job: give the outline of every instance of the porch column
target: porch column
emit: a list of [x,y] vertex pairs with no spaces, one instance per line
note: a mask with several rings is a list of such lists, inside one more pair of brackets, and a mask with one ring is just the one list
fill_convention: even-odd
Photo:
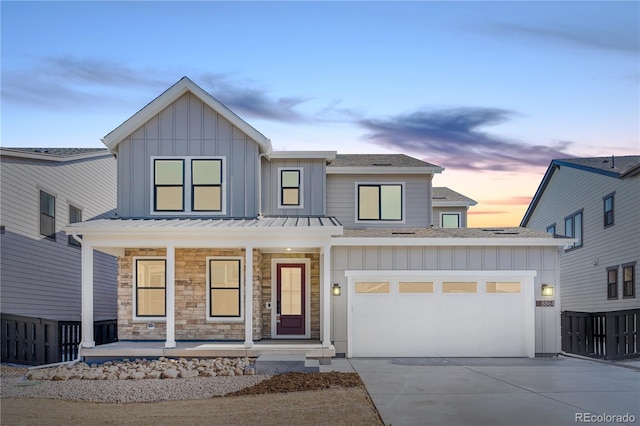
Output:
[[321,303],[322,310],[321,313],[321,334],[322,346],[328,349],[331,345],[331,337],[330,333],[331,329],[331,317],[330,313],[331,303],[331,266],[330,262],[331,252],[330,253],[331,248],[329,244],[326,244],[321,251]]
[[81,327],[82,333],[82,348],[95,347],[93,318],[94,311],[93,292],[94,294],[93,273],[93,246],[89,244],[85,240],[82,244],[81,249],[81,268],[82,266],[81,281],[82,309]]
[[245,306],[244,310],[245,318],[245,339],[244,346],[248,348],[253,346],[253,324],[252,326],[253,318],[253,246],[246,246],[245,251],[245,266],[246,270],[245,277]]
[[166,337],[165,348],[176,348],[175,333],[175,246],[167,246],[166,249]]

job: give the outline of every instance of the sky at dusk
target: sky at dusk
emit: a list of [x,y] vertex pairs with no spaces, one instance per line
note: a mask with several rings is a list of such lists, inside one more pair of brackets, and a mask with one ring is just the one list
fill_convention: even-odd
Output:
[[469,226],[517,226],[550,161],[559,158],[640,154],[640,1],[575,2],[231,2],[16,2],[0,2],[1,25],[1,142],[3,147],[105,147],[99,140],[185,75],[214,96],[271,140],[275,150],[333,150],[343,153],[403,153],[446,168],[434,178],[433,186],[447,186],[479,202],[469,210]]

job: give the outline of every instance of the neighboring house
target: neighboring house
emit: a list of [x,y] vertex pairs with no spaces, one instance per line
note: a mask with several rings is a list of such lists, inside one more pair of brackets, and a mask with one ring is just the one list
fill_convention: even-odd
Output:
[[[486,356],[531,356],[558,353],[560,312],[553,296],[541,296],[541,286],[559,287],[558,249],[572,240],[522,228],[456,229],[435,227],[432,177],[443,168],[405,155],[339,155],[334,151],[275,151],[266,137],[185,77],[102,139],[118,161],[118,218],[85,221],[67,226],[65,231],[83,236],[83,321],[90,323],[94,314],[93,249],[119,256],[118,303],[119,344],[95,348],[91,327],[83,327],[83,355],[89,358],[103,356],[206,356],[233,351],[251,356],[267,351],[288,352],[302,351],[310,356]],[[473,203],[467,198],[454,201],[460,210]]]
[[[640,329],[640,286],[637,275],[640,257],[640,155],[627,156],[559,159],[552,161],[520,225],[574,238],[576,242],[565,250],[560,257],[561,273],[561,307],[567,321],[573,321],[570,317],[582,317],[582,334],[604,334],[591,318],[603,318],[613,330],[607,330],[608,345],[612,345],[614,340],[613,333],[628,334],[631,338],[612,353],[614,347],[609,347],[608,353],[589,340],[572,344],[571,339],[579,334],[578,330],[572,330],[578,323],[563,322],[563,346],[567,351],[611,357],[623,356],[625,352],[640,354],[640,337],[633,337]],[[589,318],[586,324],[584,318]]]
[[467,227],[467,214],[469,207],[477,205],[477,202],[469,198],[446,187],[433,187],[433,203],[433,211],[434,221],[433,226],[447,228]]
[[[64,322],[79,322],[81,318],[81,244],[62,230],[68,224],[107,215],[113,215],[116,205],[116,159],[107,149],[64,148],[1,148],[1,166],[1,243],[0,265],[2,329],[2,358],[36,363],[57,361],[49,350],[60,349],[58,326]],[[97,251],[94,262],[95,298],[93,302],[96,321],[116,319],[117,264],[114,257]],[[44,322],[50,329],[46,333],[40,327]],[[25,338],[34,344],[23,344]],[[34,351],[38,352],[36,357],[32,357]]]

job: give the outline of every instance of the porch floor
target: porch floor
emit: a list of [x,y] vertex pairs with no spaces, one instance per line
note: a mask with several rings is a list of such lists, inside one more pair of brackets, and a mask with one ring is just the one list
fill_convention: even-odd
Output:
[[229,342],[183,341],[176,342],[176,348],[164,348],[165,341],[124,341],[96,346],[92,348],[80,348],[79,355],[88,359],[111,358],[175,357],[193,358],[226,357],[256,357],[263,354],[304,354],[308,358],[323,358],[335,356],[335,348],[332,344],[329,348],[324,348],[319,340],[265,340],[254,342],[251,348],[245,347],[243,342]]

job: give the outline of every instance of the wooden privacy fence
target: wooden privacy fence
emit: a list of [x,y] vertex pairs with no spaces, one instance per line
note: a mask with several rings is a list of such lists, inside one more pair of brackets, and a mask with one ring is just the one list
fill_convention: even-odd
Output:
[[593,357],[614,360],[636,357],[640,355],[640,308],[631,310],[591,313],[566,311],[562,313],[561,328],[562,348],[564,352]]
[[[39,365],[72,360],[78,357],[78,346],[81,341],[81,321],[56,321],[15,315],[1,314],[1,361],[5,362],[28,365]],[[117,341],[117,320],[112,320],[94,322],[94,336],[96,345],[108,343]]]

